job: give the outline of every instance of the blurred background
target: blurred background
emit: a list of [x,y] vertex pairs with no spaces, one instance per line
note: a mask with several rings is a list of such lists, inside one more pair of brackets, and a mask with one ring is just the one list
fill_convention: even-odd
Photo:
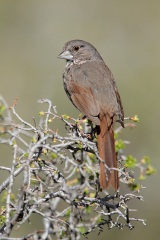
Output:
[[[160,1],[154,0],[133,0],[135,1],[124,0],[118,1],[114,0],[83,0],[79,1],[69,0],[49,0],[45,1],[41,0],[29,0],[25,1],[17,0],[12,1],[8,0],[1,0],[0,5],[0,92],[11,106],[15,98],[19,98],[16,110],[26,120],[33,123],[32,117],[37,115],[42,106],[36,101],[41,98],[49,98],[57,108],[59,114],[67,114],[76,117],[79,113],[72,105],[64,92],[62,78],[65,62],[57,58],[65,42],[74,39],[83,39],[93,44],[98,50],[103,58],[114,74],[123,103],[125,112],[125,116],[132,116],[137,113],[141,121],[134,130],[124,129],[122,137],[132,142],[132,144],[126,148],[126,153],[131,154],[138,158],[148,155],[152,160],[152,164],[157,168],[157,173],[147,179],[144,183],[146,187],[141,193],[144,197],[144,203],[138,203],[139,210],[138,217],[147,219],[147,227],[137,223],[135,229],[131,231],[127,229],[121,231],[114,229],[110,231],[106,230],[99,236],[95,233],[88,236],[88,239],[116,239],[122,240],[144,239],[148,240],[151,239],[158,240],[160,235],[159,218],[160,210],[159,203],[160,199],[159,186],[159,164],[160,160],[159,151],[159,135],[160,103],[160,78]],[[6,154],[7,148],[1,148],[1,155],[0,164],[5,161],[7,162]],[[29,232],[25,228],[24,231]]]

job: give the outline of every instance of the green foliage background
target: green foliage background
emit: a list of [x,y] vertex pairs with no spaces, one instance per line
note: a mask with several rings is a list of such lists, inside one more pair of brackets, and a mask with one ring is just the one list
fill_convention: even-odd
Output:
[[[136,129],[132,130],[127,129],[123,131],[122,137],[132,142],[126,151],[138,158],[148,154],[153,161],[152,163],[157,169],[157,174],[148,179],[143,183],[147,187],[143,192],[145,200],[140,209],[141,217],[147,219],[147,226],[143,227],[138,223],[136,229],[132,231],[127,230],[119,232],[118,230],[109,231],[107,230],[102,234],[100,239],[115,238],[126,240],[141,239],[153,239],[158,240],[160,235],[159,220],[159,203],[160,199],[159,188],[159,119],[160,115],[159,104],[160,100],[159,93],[160,83],[159,79],[160,73],[159,61],[160,53],[159,41],[160,37],[160,0],[136,0],[132,1],[128,0],[100,0],[83,0],[79,1],[69,0],[33,0],[22,1],[18,0],[2,0],[0,3],[0,78],[1,93],[11,105],[14,99],[18,98],[17,110],[27,121],[32,121],[32,117],[41,110],[41,106],[37,104],[37,99],[42,98],[50,98],[57,107],[59,113],[62,114],[66,113],[76,117],[78,113],[68,100],[63,89],[62,74],[65,63],[57,58],[65,42],[69,40],[78,38],[91,42],[99,51],[107,64],[111,69],[117,82],[122,99],[126,116],[131,116],[138,113],[140,121]],[[6,167],[10,164],[8,160],[9,153],[7,147],[0,146],[1,153],[0,164],[6,162]],[[97,235],[93,234],[89,239],[97,239]]]

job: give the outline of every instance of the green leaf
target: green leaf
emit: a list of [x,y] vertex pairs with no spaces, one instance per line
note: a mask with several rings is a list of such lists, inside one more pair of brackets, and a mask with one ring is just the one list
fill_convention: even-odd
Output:
[[136,115],[132,117],[131,116],[131,120],[135,121],[133,122],[138,122],[138,124],[140,120],[139,119],[137,115]]
[[132,191],[136,191],[140,189],[140,185],[139,185],[135,183],[131,183],[133,184],[129,184],[129,186]]
[[44,112],[42,110],[40,113],[39,111],[39,116],[44,116]]
[[2,116],[2,114],[6,109],[5,105],[0,105],[0,116]]
[[86,213],[90,214],[92,211],[91,212],[92,208],[89,206],[85,208],[86,212]]
[[26,158],[30,155],[29,154],[27,151],[24,155],[25,159]]
[[157,172],[156,171],[156,170],[153,166],[149,165],[147,166],[146,175],[151,175]]
[[57,154],[53,152],[51,154],[52,159],[56,159],[57,158]]
[[120,150],[125,148],[125,144],[124,144],[123,140],[120,139],[116,141],[116,145],[115,145],[117,153],[119,150]]
[[64,115],[61,115],[63,119],[68,120],[70,120],[72,118],[66,114],[62,114]]
[[95,154],[89,152],[88,155],[89,156],[91,161],[94,163],[95,163],[97,159],[96,158]]
[[148,156],[144,156],[143,159],[141,159],[142,164],[149,164],[150,162],[150,158]]
[[1,215],[0,218],[0,225],[5,224],[6,218],[4,215]]
[[83,227],[80,227],[78,228],[81,234],[84,234],[86,231],[87,230]]
[[65,214],[66,217],[69,217],[71,212],[71,209],[68,209]]
[[130,155],[128,156],[127,157],[125,161],[125,167],[130,168],[134,168],[137,164],[137,159]]
[[146,178],[147,177],[143,174],[141,174],[139,178],[139,180],[145,180]]

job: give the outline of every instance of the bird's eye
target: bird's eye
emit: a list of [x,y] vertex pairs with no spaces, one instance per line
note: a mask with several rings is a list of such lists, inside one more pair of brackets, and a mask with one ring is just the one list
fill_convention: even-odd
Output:
[[76,51],[80,50],[79,49],[79,46],[75,46],[74,49]]

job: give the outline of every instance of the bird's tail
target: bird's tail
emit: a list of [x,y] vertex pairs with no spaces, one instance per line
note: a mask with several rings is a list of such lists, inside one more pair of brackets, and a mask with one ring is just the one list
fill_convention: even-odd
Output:
[[101,160],[100,163],[100,176],[99,174],[100,185],[102,189],[106,189],[111,185],[116,190],[118,190],[119,186],[119,184],[118,171],[111,169],[113,168],[117,168],[117,157],[116,155],[115,148],[114,133],[112,127],[109,128],[109,129],[105,126],[107,126],[107,122],[105,118],[103,118],[99,127],[98,138],[98,145],[99,155],[102,160],[104,160],[104,164]]

